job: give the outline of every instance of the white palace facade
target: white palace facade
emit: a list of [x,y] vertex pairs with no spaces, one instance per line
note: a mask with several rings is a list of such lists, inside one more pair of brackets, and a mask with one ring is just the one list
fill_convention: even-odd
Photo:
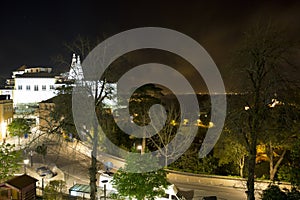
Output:
[[58,81],[61,78],[52,72],[52,68],[38,67],[29,68],[24,65],[17,70],[12,73],[12,77],[6,81],[6,85],[5,89],[1,89],[1,94],[10,95],[13,100],[14,107],[18,107],[19,105],[26,104],[33,104],[54,97],[56,94],[55,89],[59,86]]
[[[61,74],[53,72],[52,68],[46,67],[32,67],[22,66],[17,70],[12,72],[12,78],[7,79],[5,87],[6,88],[0,89],[0,95],[9,95],[13,101],[14,108],[17,110],[21,107],[28,107],[28,105],[36,105],[40,102],[52,98],[57,95],[57,89],[64,86],[67,83],[73,82],[76,80],[84,80],[80,57],[73,54],[73,55],[69,71]],[[115,100],[110,100],[106,99],[105,104],[116,106]],[[116,83],[110,83],[109,86],[114,88],[114,92],[116,92]]]

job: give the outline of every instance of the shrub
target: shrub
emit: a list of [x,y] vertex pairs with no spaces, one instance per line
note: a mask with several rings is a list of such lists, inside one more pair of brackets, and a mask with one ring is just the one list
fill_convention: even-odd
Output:
[[292,190],[287,193],[287,200],[299,200],[300,198],[300,193],[296,188],[292,188]]
[[278,187],[280,186],[274,185],[269,185],[267,189],[263,191],[262,198],[262,200],[299,200],[300,198],[300,193],[296,188],[292,188],[292,190],[290,191],[286,189],[284,193],[282,190]]
[[274,185],[269,185],[267,189],[263,191],[262,198],[262,200],[285,200],[287,199],[287,195],[282,191],[281,190],[278,186]]

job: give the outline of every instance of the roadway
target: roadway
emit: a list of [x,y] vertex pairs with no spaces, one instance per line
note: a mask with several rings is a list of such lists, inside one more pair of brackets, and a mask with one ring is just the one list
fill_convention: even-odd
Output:
[[[46,158],[47,164],[54,164],[65,173],[65,180],[69,189],[74,183],[87,184],[89,183],[89,179],[88,174],[89,170],[90,158],[84,154],[80,153],[75,149],[70,147],[67,142],[58,142],[53,140],[48,142],[47,141],[48,151]],[[169,180],[173,183],[188,196],[193,196],[192,200],[193,199],[198,200],[205,196],[217,196],[221,200],[246,200],[245,189],[234,188],[232,187],[215,186],[197,183],[191,182],[184,182],[180,180]],[[40,155],[34,154],[33,159],[34,163],[41,162],[42,159]],[[256,194],[256,198],[259,199],[259,194]]]
[[[65,177],[69,188],[74,182],[78,183],[87,184],[89,183],[88,170],[90,162],[90,158],[87,156],[80,153],[66,145],[57,144],[49,145],[49,152],[47,156],[47,160],[54,163],[65,173]],[[210,186],[198,183],[190,183],[178,181],[171,180],[179,189],[185,191],[189,191],[193,190],[194,198],[192,199],[201,199],[205,196],[216,196],[222,200],[246,200],[245,190],[243,189],[229,187],[215,186]],[[256,197],[259,199],[259,195],[257,193]],[[190,195],[191,191],[186,194]]]

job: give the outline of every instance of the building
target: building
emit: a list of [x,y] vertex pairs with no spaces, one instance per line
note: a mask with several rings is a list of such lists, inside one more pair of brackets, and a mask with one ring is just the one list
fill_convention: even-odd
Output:
[[7,137],[7,133],[6,128],[7,130],[7,125],[12,121],[13,117],[13,112],[14,114],[13,107],[13,100],[7,95],[0,95],[0,123],[1,127],[0,131],[1,131],[0,137],[0,141],[5,141],[6,137]]
[[[64,105],[65,110],[69,111],[69,109],[71,113],[70,107],[72,104],[71,105],[72,98],[71,94],[60,94],[56,96],[47,100],[43,101],[39,103],[38,116],[38,122],[39,130],[45,132],[49,132],[50,130],[62,131],[60,129],[58,130],[57,127],[59,125],[58,122],[53,119],[51,114],[54,110],[55,109],[55,105],[59,103]],[[63,115],[61,120],[64,120],[65,116],[64,118]]]
[[[74,82],[80,80],[85,84],[92,87],[90,87],[92,91],[95,91],[96,87],[100,87],[104,82],[98,81],[96,85],[93,81],[84,80],[83,72],[80,60],[80,57],[73,54],[70,66],[69,71],[60,74],[53,71],[52,68],[46,67],[28,67],[24,65],[12,72],[11,78],[7,79],[5,87],[2,89],[0,89],[0,95],[7,95],[11,97],[13,101],[13,105],[15,117],[25,117],[31,120],[34,125],[34,123],[38,124],[38,113],[39,103],[45,101],[54,97],[58,95],[57,89],[61,88],[60,94],[69,93],[70,95],[70,90],[66,92],[64,88],[68,88],[74,86]],[[103,103],[113,108],[117,106],[116,100],[112,98],[106,98]],[[105,83],[105,89],[110,90],[116,93],[117,88],[115,83]]]
[[8,95],[12,98],[14,103],[14,107],[18,108],[18,106],[25,104],[25,105],[32,104],[36,104],[41,101],[54,97],[56,94],[56,88],[63,86],[62,80],[63,78],[60,74],[53,72],[52,68],[46,67],[28,67],[24,65],[12,72],[12,77],[6,80],[6,84],[4,88],[0,89],[0,94],[4,95]]
[[28,67],[24,65],[17,70],[12,72],[11,78],[7,79],[5,87],[2,89],[0,89],[0,95],[8,95],[12,98],[15,117],[25,117],[29,120],[35,125],[37,118],[35,113],[38,107],[38,103],[42,101],[56,96],[57,88],[63,86],[63,77],[59,74],[52,71],[52,68],[46,67]]
[[3,200],[35,200],[36,198],[36,183],[38,180],[32,177],[25,174],[20,176],[15,176],[15,177],[5,182],[0,184],[0,199]]
[[90,186],[88,185],[78,184],[76,184],[72,186],[69,190],[69,195],[75,197],[82,197],[82,199],[89,198],[90,198]]
[[[67,74],[67,75],[69,81],[76,82],[76,84],[81,84],[90,91],[93,95],[95,98],[96,89],[98,89],[98,92],[102,90],[102,87],[104,83],[104,91],[102,95],[106,95],[108,97],[103,99],[103,103],[107,109],[108,108],[114,110],[118,108],[119,108],[118,101],[116,97],[117,91],[117,84],[112,82],[104,82],[103,80],[95,81],[87,80],[85,79],[81,63],[80,58],[78,55],[76,60],[76,54],[73,54],[70,70]],[[74,83],[73,86],[77,86]]]
[[20,70],[18,74],[13,73],[14,83],[13,97],[14,103],[16,107],[20,104],[24,104],[37,103],[44,100],[51,98],[56,95],[55,92],[57,81],[59,77],[54,73],[52,73],[52,68],[47,68],[37,67],[35,68],[27,68],[20,74]]
[[76,60],[76,56],[77,55],[73,54],[71,64],[70,70],[67,74],[69,80],[81,80],[85,77],[83,77],[83,72],[81,64],[80,57],[78,54],[77,58]]

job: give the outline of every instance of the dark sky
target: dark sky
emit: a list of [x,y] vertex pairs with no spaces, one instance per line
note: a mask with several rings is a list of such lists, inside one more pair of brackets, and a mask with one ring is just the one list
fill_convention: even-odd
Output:
[[[209,53],[216,63],[225,79],[225,84],[229,89],[231,76],[226,66],[229,62],[233,51],[238,46],[242,34],[252,25],[260,21],[268,20],[287,29],[292,38],[299,39],[300,33],[300,3],[291,0],[273,1],[205,1],[108,1],[90,1],[86,0],[78,1],[29,1],[14,1],[7,0],[1,1],[0,14],[0,78],[8,78],[13,70],[23,65],[32,66],[55,66],[51,58],[63,53],[63,44],[73,42],[78,35],[94,38],[103,34],[109,36],[127,29],[146,26],[156,26],[174,29],[188,35],[198,41]],[[71,53],[65,57],[71,57]]]

